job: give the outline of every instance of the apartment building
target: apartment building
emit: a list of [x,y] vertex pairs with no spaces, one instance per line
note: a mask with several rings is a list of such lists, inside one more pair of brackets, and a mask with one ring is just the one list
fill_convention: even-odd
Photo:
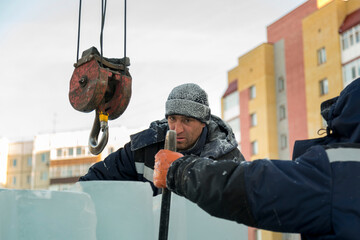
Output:
[[84,130],[64,132],[39,134],[35,136],[33,140],[29,141],[9,142],[4,139],[0,139],[0,157],[1,171],[0,176],[5,176],[0,179],[2,187],[16,189],[35,189],[64,190],[69,189],[79,178],[87,172],[90,166],[99,161],[104,159],[107,155],[117,150],[130,140],[130,134],[136,133],[139,130],[131,130],[124,127],[112,127],[107,145],[100,155],[92,155],[89,150],[88,146],[89,130]]
[[[296,140],[319,137],[319,130],[326,128],[326,124],[320,114],[320,105],[322,101],[337,96],[344,87],[360,76],[360,0],[309,0],[268,26],[267,31],[267,42],[240,56],[236,67],[228,71],[228,86],[222,98],[222,117],[232,126],[244,157],[248,160],[263,158],[290,160],[292,155],[292,149]],[[283,234],[249,228],[249,239],[276,240],[287,240],[300,239],[299,235],[293,234]]]
[[8,151],[7,166],[7,187],[19,189],[30,189],[31,185],[32,158],[32,151],[33,141],[26,141],[22,142],[17,142],[9,145]]

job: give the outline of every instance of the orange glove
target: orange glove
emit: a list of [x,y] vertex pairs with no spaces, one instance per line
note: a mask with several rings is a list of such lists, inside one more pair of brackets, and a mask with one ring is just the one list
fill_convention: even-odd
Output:
[[172,162],[183,156],[181,153],[175,152],[169,150],[163,149],[158,152],[155,156],[155,161],[153,178],[153,182],[156,187],[161,188],[166,188],[166,176],[169,168]]

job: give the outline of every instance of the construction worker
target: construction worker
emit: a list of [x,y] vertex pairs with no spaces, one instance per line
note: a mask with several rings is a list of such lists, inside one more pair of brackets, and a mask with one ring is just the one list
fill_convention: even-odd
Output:
[[321,114],[327,122],[327,136],[320,138],[295,142],[293,161],[271,160],[261,159],[250,162],[224,161],[215,161],[209,158],[201,158],[194,156],[183,156],[179,153],[163,150],[156,155],[154,177],[154,184],[159,187],[166,187],[181,196],[188,198],[210,214],[214,216],[231,220],[253,227],[278,232],[301,233],[302,239],[339,239],[343,240],[352,239],[358,239],[360,234],[360,86],[360,77],[346,87],[339,96],[324,102],[321,106]]
[[153,174],[155,155],[159,150],[164,148],[164,143],[167,130],[175,130],[177,134],[177,150],[184,155],[191,155],[211,158],[218,160],[238,159],[240,162],[244,159],[237,147],[237,142],[229,125],[216,116],[212,115],[209,106],[207,93],[196,84],[188,83],[175,87],[170,93],[166,102],[165,111],[165,119],[152,122],[149,128],[141,132],[130,136],[131,141],[121,148],[108,156],[103,161],[93,164],[85,176],[80,177],[79,181],[98,180],[124,180],[150,182],[155,196],[160,192],[153,184]]

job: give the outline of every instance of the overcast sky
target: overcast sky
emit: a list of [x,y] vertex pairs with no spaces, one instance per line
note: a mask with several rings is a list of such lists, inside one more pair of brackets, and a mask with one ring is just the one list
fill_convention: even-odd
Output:
[[[227,72],[237,65],[237,58],[266,41],[266,27],[306,1],[304,0],[180,0],[127,0],[127,55],[131,60],[130,72],[133,78],[132,95],[128,108],[118,119],[109,122],[111,135],[111,126],[124,126],[131,128],[147,127],[150,122],[164,117],[164,104],[171,89],[179,84],[191,82],[198,84],[207,91],[212,113],[220,116],[220,99],[227,87]],[[73,65],[76,60],[78,14],[79,0],[1,0],[0,5],[0,126],[0,137],[5,137],[12,141],[32,139],[35,134],[88,129],[90,131],[95,113],[82,113],[72,108],[68,99],[69,83],[74,69]],[[105,57],[122,58],[124,53],[123,46],[123,0],[108,0],[103,47]],[[99,49],[101,0],[84,0],[82,9],[80,53],[93,45]]]

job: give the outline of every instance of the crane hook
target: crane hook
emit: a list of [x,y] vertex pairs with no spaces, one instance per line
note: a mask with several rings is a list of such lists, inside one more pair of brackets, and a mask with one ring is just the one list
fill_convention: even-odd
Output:
[[[109,134],[108,127],[108,114],[96,110],[95,117],[92,129],[90,134],[89,141],[89,150],[92,154],[97,155],[102,152],[108,141]],[[98,143],[98,137],[101,129],[102,133],[102,136],[100,141]]]

